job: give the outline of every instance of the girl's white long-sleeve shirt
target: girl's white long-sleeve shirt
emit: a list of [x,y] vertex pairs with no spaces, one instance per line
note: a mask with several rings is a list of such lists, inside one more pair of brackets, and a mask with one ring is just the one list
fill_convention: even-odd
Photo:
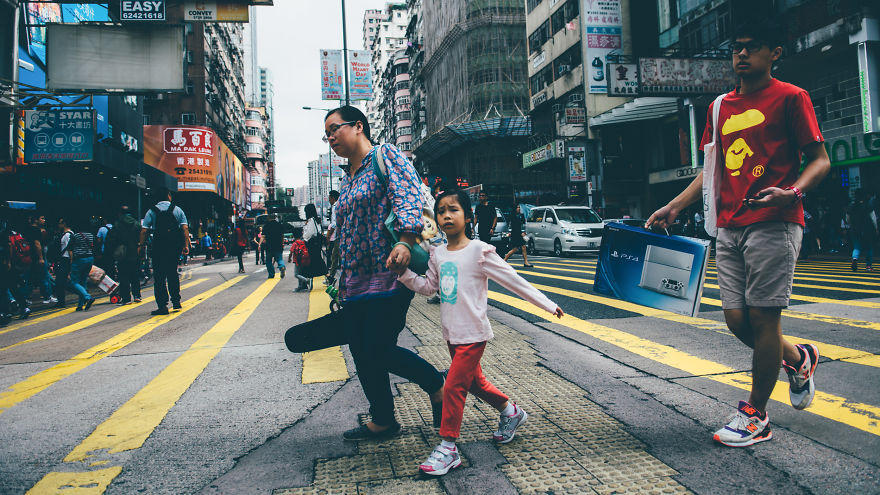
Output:
[[426,275],[422,278],[409,269],[399,277],[399,281],[415,292],[428,296],[440,291],[441,305],[441,326],[444,339],[454,345],[482,342],[492,338],[493,334],[487,313],[488,279],[492,279],[527,301],[551,313],[555,312],[557,305],[515,272],[513,268],[497,254],[494,247],[479,240],[471,240],[465,248],[450,252],[445,245],[433,247]]

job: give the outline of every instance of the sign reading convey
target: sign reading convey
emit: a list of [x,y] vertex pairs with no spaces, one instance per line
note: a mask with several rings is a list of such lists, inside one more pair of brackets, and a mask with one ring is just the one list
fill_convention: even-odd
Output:
[[249,22],[249,15],[248,6],[243,4],[212,2],[186,2],[184,6],[184,21],[191,21],[220,22],[239,22],[244,23]]
[[165,0],[121,0],[120,13],[120,19],[123,21],[166,21]]
[[93,159],[93,150],[95,133],[94,124],[94,110],[78,110],[46,111],[30,110],[25,112],[25,136],[24,159],[25,163],[42,162],[75,161],[89,161]]
[[635,96],[639,93],[638,70],[638,64],[608,64],[609,79],[608,92],[608,96]]
[[715,95],[730,91],[735,85],[735,81],[730,60],[705,59],[640,58],[639,67],[640,95],[645,96],[669,96],[703,94],[711,94]]
[[372,83],[371,52],[368,50],[349,50],[349,74],[348,72],[350,97],[351,100],[372,100],[373,96]]
[[586,0],[582,15],[583,23],[585,30],[584,37],[586,41],[586,57],[584,61],[585,70],[589,68],[588,75],[585,76],[589,86],[589,93],[600,94],[606,94],[608,90],[606,58],[609,53],[622,48],[622,21],[620,0]]
[[320,50],[321,79],[322,97],[323,100],[338,100],[343,99],[344,90],[343,85],[343,59],[341,50]]

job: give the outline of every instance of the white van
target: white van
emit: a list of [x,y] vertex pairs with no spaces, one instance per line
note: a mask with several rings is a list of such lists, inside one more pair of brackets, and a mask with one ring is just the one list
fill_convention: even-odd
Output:
[[583,252],[598,252],[604,228],[601,217],[588,207],[582,206],[539,206],[532,209],[527,219],[525,228],[529,253],[535,253],[541,251],[553,252],[557,256],[562,256],[566,253]]

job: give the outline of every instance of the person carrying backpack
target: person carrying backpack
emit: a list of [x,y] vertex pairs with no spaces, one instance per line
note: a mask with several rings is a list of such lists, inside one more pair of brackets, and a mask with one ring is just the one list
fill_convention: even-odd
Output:
[[31,311],[29,307],[28,300],[31,291],[30,280],[33,269],[36,263],[38,251],[25,231],[18,231],[9,229],[4,238],[8,241],[10,266],[10,291],[18,305],[20,319],[25,319],[30,315]]
[[109,231],[105,241],[105,255],[111,259],[111,263],[115,262],[119,279],[119,305],[125,305],[134,302],[141,302],[140,281],[138,275],[139,262],[138,251],[138,245],[140,230],[139,221],[131,212],[127,205],[123,205],[120,209],[117,220]]
[[142,227],[138,249],[138,255],[142,256],[148,233],[148,229],[152,229],[153,233],[152,250],[152,261],[154,276],[154,290],[155,298],[158,308],[150,313],[152,315],[169,315],[167,304],[170,296],[173,311],[181,310],[179,277],[177,271],[177,264],[180,254],[187,255],[189,252],[189,236],[187,219],[182,209],[174,204],[171,191],[165,189],[164,194],[159,197],[166,197],[148,210],[142,222]]

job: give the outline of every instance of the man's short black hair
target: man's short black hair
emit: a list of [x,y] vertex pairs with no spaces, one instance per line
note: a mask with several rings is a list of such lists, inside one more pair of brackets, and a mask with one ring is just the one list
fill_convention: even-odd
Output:
[[737,26],[733,32],[731,42],[737,39],[750,38],[766,45],[772,50],[778,47],[785,47],[786,39],[786,28],[784,24],[774,16],[768,16],[760,19],[750,18],[744,18]]

